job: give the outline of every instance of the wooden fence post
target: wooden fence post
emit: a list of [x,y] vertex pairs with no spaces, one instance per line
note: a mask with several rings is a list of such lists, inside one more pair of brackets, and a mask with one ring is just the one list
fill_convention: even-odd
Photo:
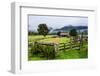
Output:
[[65,47],[65,42],[64,45],[64,53],[65,51],[66,48]]
[[80,50],[83,45],[83,33],[82,31],[80,42]]
[[54,44],[55,52],[59,51],[58,50],[58,45],[56,44]]

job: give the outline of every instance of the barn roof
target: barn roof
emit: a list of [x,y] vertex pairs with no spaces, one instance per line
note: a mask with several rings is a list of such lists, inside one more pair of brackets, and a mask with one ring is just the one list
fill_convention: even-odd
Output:
[[69,35],[69,33],[65,32],[61,32],[60,35]]

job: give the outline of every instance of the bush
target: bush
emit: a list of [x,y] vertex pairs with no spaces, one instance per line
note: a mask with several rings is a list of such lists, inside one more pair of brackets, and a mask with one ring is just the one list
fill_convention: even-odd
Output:
[[54,59],[55,57],[55,53],[54,46],[49,45],[45,45],[39,44],[36,42],[35,42],[33,47],[31,49],[32,53],[38,56],[43,57],[47,59]]

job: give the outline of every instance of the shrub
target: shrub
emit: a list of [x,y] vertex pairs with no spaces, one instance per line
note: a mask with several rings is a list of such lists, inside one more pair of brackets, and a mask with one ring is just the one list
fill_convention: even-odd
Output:
[[43,57],[47,59],[54,59],[55,57],[55,53],[54,46],[49,45],[45,45],[39,44],[36,42],[35,41],[34,45],[31,50],[32,50],[32,53],[41,57]]

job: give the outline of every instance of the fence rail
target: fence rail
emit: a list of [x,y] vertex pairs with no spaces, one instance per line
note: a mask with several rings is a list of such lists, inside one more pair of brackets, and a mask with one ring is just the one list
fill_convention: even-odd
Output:
[[66,51],[72,49],[78,49],[76,50],[80,49],[80,45],[77,45],[73,43],[68,42],[66,43],[60,43],[56,44],[58,43],[54,43],[42,42],[35,42],[31,44],[33,44],[44,45],[48,47],[49,46],[53,46],[55,51],[55,52],[62,51]]
[[63,50],[66,51],[64,50],[75,49],[80,49],[80,46],[78,45],[76,45],[72,43],[63,43],[59,44],[59,50]]

